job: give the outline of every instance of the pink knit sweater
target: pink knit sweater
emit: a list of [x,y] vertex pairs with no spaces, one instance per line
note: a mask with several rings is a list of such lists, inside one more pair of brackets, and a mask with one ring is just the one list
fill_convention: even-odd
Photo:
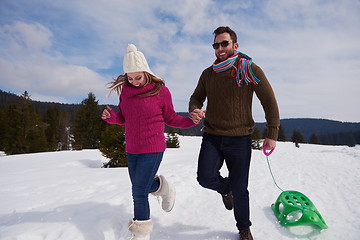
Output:
[[170,93],[167,87],[163,86],[162,85],[161,90],[156,96],[142,97],[136,95],[153,90],[156,85],[151,84],[141,88],[137,88],[124,84],[120,95],[119,110],[116,114],[114,110],[111,111],[111,117],[105,121],[111,124],[125,125],[125,130],[126,150],[128,153],[137,154],[159,152],[164,152],[166,148],[166,145],[164,133],[164,124],[166,123],[168,126],[178,128],[189,128],[197,125],[188,117],[178,116],[174,110]]

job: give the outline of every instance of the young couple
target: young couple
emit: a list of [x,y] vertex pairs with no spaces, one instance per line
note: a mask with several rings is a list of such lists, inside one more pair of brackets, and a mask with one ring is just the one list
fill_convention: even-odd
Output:
[[[143,54],[132,44],[128,45],[123,64],[124,75],[119,75],[117,79],[110,83],[110,92],[115,91],[120,95],[117,113],[109,107],[103,111],[101,118],[111,124],[125,125],[126,148],[129,174],[132,185],[132,193],[134,204],[134,217],[130,220],[128,228],[131,233],[131,239],[142,240],[148,240],[153,227],[153,222],[150,217],[150,211],[148,199],[149,193],[162,199],[162,209],[167,212],[171,211],[175,202],[175,188],[161,175],[156,175],[166,148],[164,133],[164,124],[177,128],[190,128],[200,123],[204,117],[204,132],[198,161],[197,178],[200,185],[206,188],[217,191],[221,195],[226,209],[233,210],[239,234],[240,240],[249,240],[253,239],[250,229],[251,224],[250,219],[248,183],[250,161],[251,157],[251,134],[255,125],[252,115],[252,100],[254,92],[262,104],[267,122],[267,137],[264,142],[264,146],[269,150],[275,148],[279,124],[279,112],[274,93],[263,71],[246,55],[238,51],[239,46],[235,32],[228,27],[218,27],[214,32],[214,42],[212,46],[215,52],[216,59],[213,65],[203,71],[189,103],[189,109],[190,117],[183,117],[176,114],[173,107],[170,91],[166,88],[163,80],[158,77],[151,71]],[[220,176],[220,169],[225,161],[229,173],[227,177]],[[206,117],[202,109],[205,99],[207,99]]]

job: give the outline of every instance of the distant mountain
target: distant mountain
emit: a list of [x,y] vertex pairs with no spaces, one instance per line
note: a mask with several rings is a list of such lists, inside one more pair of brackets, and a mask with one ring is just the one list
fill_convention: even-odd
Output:
[[[321,144],[338,145],[347,145],[352,146],[360,143],[360,122],[355,123],[351,122],[343,122],[325,119],[301,118],[297,118],[293,119],[284,119],[280,120],[280,123],[284,129],[287,141],[291,141],[291,138],[295,129],[301,132],[307,142],[309,142],[312,134],[317,135]],[[199,136],[202,135],[202,131],[203,125],[199,123],[199,125],[189,129],[178,129],[179,133],[186,136],[191,135]],[[256,123],[256,127],[260,129],[261,133],[264,132],[266,123]],[[178,114],[182,116],[189,116],[188,112],[179,112]],[[166,130],[170,129],[167,126]]]
[[[62,112],[63,111],[76,112],[78,108],[79,104],[67,104],[51,102],[44,102],[32,100],[33,106],[38,109],[40,115],[43,115],[47,109],[51,107],[58,106]],[[20,97],[18,95],[0,90],[0,107],[4,109],[7,105],[11,104],[15,104],[19,101]]]
[[[324,119],[302,118],[297,118],[295,119],[284,119],[280,120],[280,123],[284,129],[287,140],[290,140],[294,130],[299,130],[304,137],[306,141],[310,141],[309,140],[312,134],[316,134],[317,136],[321,136],[325,135],[343,133],[350,133],[348,132],[354,133],[360,130],[360,123],[344,122],[337,121]],[[263,132],[265,128],[265,123],[256,123],[256,127],[257,127]]]
[[[360,122],[343,122],[325,119],[301,118],[297,118],[293,119],[281,119],[280,123],[284,129],[287,141],[290,141],[294,130],[299,130],[304,137],[308,142],[312,134],[316,134],[322,144],[348,144],[349,138],[354,140],[357,144],[360,144]],[[38,108],[39,114],[41,115],[50,107],[55,106],[59,106],[62,111],[69,111],[73,113],[77,111],[79,104],[66,104],[47,102],[33,101],[34,107]],[[0,107],[4,109],[8,104],[17,103],[20,97],[14,94],[5,92],[0,89]],[[181,134],[187,136],[201,136],[203,125],[201,124],[189,129],[175,129]],[[256,127],[260,129],[262,133],[265,128],[265,123],[256,123]],[[184,116],[189,116],[188,112],[178,112],[179,115]],[[118,106],[110,106],[116,110]],[[99,108],[104,108],[104,105],[100,105]],[[169,126],[166,126],[166,130],[168,130]]]

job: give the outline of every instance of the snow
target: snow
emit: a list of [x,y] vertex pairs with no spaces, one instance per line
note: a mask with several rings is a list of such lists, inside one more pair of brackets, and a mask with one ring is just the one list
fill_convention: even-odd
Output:
[[[106,160],[98,150],[83,150],[6,156],[0,153],[0,240],[51,240],[55,239],[100,240],[126,239],[128,235],[127,228],[128,221],[132,218],[132,203],[130,183],[127,168],[106,169],[101,167]],[[306,226],[295,228],[286,228],[279,224],[270,207],[276,200],[281,192],[275,185],[269,171],[265,155],[260,151],[254,149],[251,163],[249,188],[251,208],[252,233],[256,240],[301,239],[360,239],[360,210],[357,206],[360,195],[360,147],[308,145],[304,144],[297,148],[291,143],[278,142],[277,148],[269,158],[272,171],[278,185],[285,190],[296,190],[309,197],[323,217],[329,228],[325,230],[304,236],[303,234],[317,228]],[[196,180],[197,159],[202,137],[179,137],[181,147],[177,149],[167,149],[161,166],[158,173],[163,175],[176,186],[177,197],[174,209],[169,213],[163,212],[155,197],[150,196],[151,216],[155,223],[151,238],[158,240],[166,239],[177,240],[232,240],[239,239],[232,212],[225,209],[219,194],[201,187]],[[225,165],[221,172],[226,175]]]

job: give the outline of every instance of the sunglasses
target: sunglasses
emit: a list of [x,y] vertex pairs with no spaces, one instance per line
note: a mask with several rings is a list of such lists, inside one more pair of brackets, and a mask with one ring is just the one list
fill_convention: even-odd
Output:
[[212,45],[214,49],[218,49],[220,46],[224,48],[228,46],[229,42],[230,41],[223,41],[220,43],[213,43]]

